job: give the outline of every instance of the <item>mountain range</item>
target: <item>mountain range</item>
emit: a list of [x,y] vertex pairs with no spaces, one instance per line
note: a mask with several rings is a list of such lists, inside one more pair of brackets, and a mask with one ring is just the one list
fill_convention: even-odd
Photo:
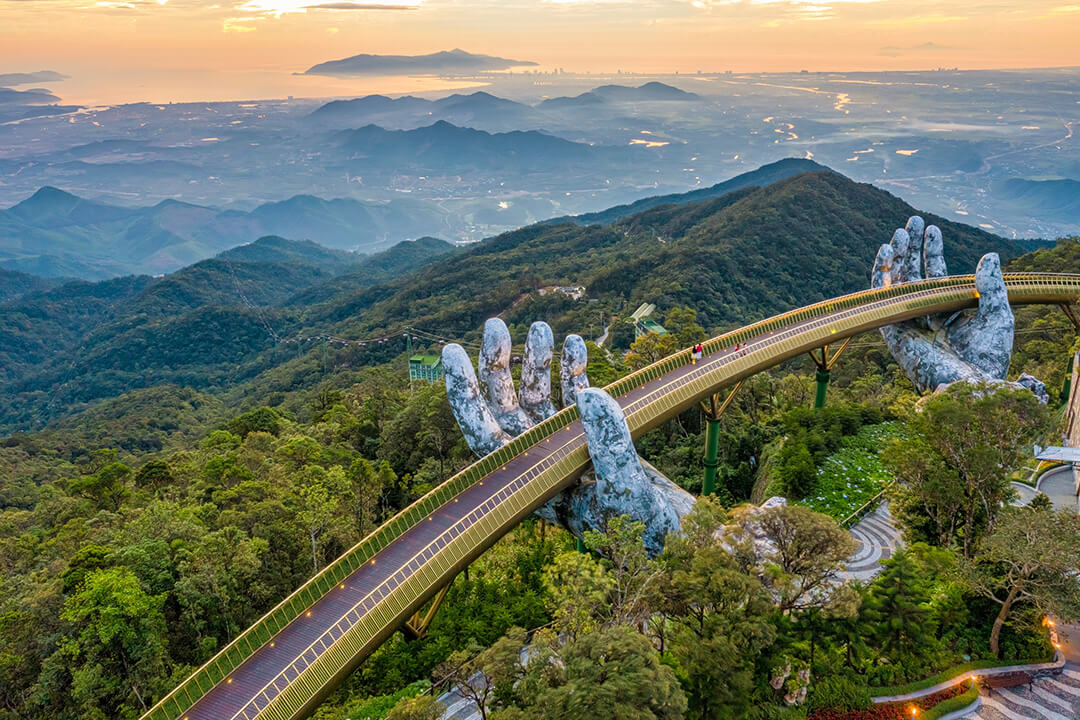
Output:
[[235,246],[271,234],[297,239],[313,239],[330,248],[371,252],[406,238],[423,236],[442,227],[442,215],[428,205],[406,201],[380,203],[345,199],[326,200],[302,194],[280,202],[266,203],[249,212],[218,209],[168,200],[150,207],[124,208],[86,200],[52,187],[42,188],[29,198],[0,213],[0,267],[48,277],[76,277],[92,280],[133,273],[156,274],[171,272]]
[[609,224],[659,206],[673,204],[680,205],[714,199],[745,187],[763,187],[804,172],[834,172],[830,168],[808,159],[786,158],[708,187],[684,193],[648,197],[628,204],[616,206],[603,211],[572,216],[567,216],[547,221],[547,225],[563,222],[572,222],[579,225]]
[[[138,275],[95,283],[77,282],[25,294],[0,306],[0,429],[33,429],[134,389],[170,383],[217,396],[232,408],[286,404],[295,393],[327,381],[343,387],[366,368],[401,358],[407,325],[450,339],[476,343],[485,318],[500,315],[519,339],[536,318],[548,319],[559,336],[572,331],[598,337],[597,317],[625,315],[642,302],[693,307],[710,332],[864,287],[876,249],[916,210],[891,194],[828,171],[800,173],[764,187],[746,186],[703,201],[671,200],[606,225],[544,224],[525,227],[460,250],[432,238],[404,244],[358,262],[312,244],[267,238],[158,279]],[[970,271],[984,252],[996,251],[1005,259],[1021,252],[1017,244],[979,229],[923,214],[944,231],[947,261],[955,272]],[[554,285],[585,285],[587,297],[581,301],[537,290]]]
[[374,167],[391,165],[400,172],[409,171],[438,175],[454,174],[469,170],[498,170],[522,172],[545,172],[593,163],[603,154],[612,155],[621,153],[623,149],[597,147],[571,141],[536,131],[515,131],[504,133],[491,133],[457,126],[441,120],[432,125],[411,130],[389,130],[373,125],[339,133],[336,137],[338,149],[354,164],[357,173]]
[[459,49],[416,56],[361,54],[342,59],[320,63],[306,70],[303,75],[385,75],[457,73],[503,70],[513,67],[538,65],[531,61],[514,60],[479,54],[475,54]]
[[613,111],[626,104],[654,102],[671,103],[699,101],[701,96],[655,80],[639,86],[604,85],[573,97],[559,97],[544,99],[535,106],[499,97],[483,91],[466,94],[453,94],[433,101],[408,95],[392,98],[381,95],[371,95],[348,100],[333,100],[311,112],[310,119],[319,125],[342,128],[368,124],[377,124],[390,128],[407,129],[441,119],[454,124],[486,129],[495,128],[534,129],[575,124],[580,111],[609,106]]
[[[29,198],[0,213],[0,267],[44,277],[74,277],[93,281],[126,274],[158,274],[170,272],[268,234],[315,242],[332,249],[371,252],[401,240],[435,234],[446,227],[447,218],[435,205],[404,199],[379,203],[343,198],[326,200],[305,194],[261,205],[249,212],[213,208],[169,200],[150,207],[125,208],[87,200],[53,187],[44,187]],[[616,149],[575,143],[538,132],[486,133],[440,122],[410,131],[390,131],[374,126],[337,133],[338,163],[371,166],[382,162],[422,173],[449,167],[461,173],[465,156],[473,172],[496,172],[514,165],[555,173],[606,159]],[[785,159],[704,189],[682,194],[651,197],[601,212],[552,220],[547,223],[606,224],[664,203],[686,203],[710,199],[746,186],[764,186],[802,172],[828,170],[810,160]]]
[[684,102],[701,100],[701,96],[695,93],[687,92],[667,84],[654,81],[635,87],[619,85],[605,85],[572,97],[561,97],[546,99],[537,106],[541,109],[586,109],[609,102],[620,103],[645,102]]
[[316,108],[309,117],[320,125],[345,128],[373,124],[381,125],[393,129],[410,128],[440,120],[467,127],[495,124],[517,128],[540,127],[544,119],[529,105],[498,97],[486,92],[479,91],[469,94],[454,94],[435,100],[428,100],[408,95],[395,98],[379,95],[371,95],[349,100],[335,100]]
[[[280,332],[295,336],[302,307],[317,301],[312,294],[294,303],[292,296],[322,285],[351,291],[384,282],[434,261],[455,250],[452,245],[432,238],[403,242],[386,251],[361,258],[313,244],[268,236],[160,278],[129,276],[96,282],[76,281],[28,292],[0,304],[0,386],[20,394],[5,410],[16,414],[1,421],[34,424],[33,417],[66,415],[72,407],[139,388],[168,383],[221,391],[273,365],[295,356],[296,346],[282,345]],[[59,395],[52,400],[33,389],[44,385],[57,388]]]

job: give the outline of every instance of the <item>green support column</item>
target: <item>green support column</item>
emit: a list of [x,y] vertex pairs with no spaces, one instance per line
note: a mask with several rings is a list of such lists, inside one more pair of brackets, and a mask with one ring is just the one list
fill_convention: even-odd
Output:
[[815,376],[816,384],[815,408],[821,408],[825,407],[827,390],[831,371],[819,368]]
[[706,449],[704,463],[705,471],[702,495],[708,496],[715,493],[718,462],[718,454],[720,418],[706,417]]
[[1063,402],[1068,402],[1071,391],[1071,382],[1075,356],[1074,357],[1070,357],[1068,366],[1065,375],[1064,385],[1060,397]]
[[731,388],[725,399],[721,402],[719,394],[714,394],[709,397],[707,402],[702,402],[701,406],[706,420],[706,445],[704,461],[705,474],[702,489],[702,495],[707,496],[715,493],[718,464],[720,425],[721,418],[734,399],[744,381],[740,381]]

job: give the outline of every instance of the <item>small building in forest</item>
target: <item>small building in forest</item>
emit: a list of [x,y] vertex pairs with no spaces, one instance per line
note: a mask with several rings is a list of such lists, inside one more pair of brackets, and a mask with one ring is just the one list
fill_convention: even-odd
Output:
[[667,330],[659,323],[650,317],[656,308],[655,304],[648,303],[644,303],[630,316],[629,321],[633,323],[635,330],[635,337],[640,337],[649,333],[654,333],[662,335],[667,334]]
[[422,380],[432,383],[439,381],[444,377],[444,371],[439,355],[417,354],[409,357],[409,374],[410,380]]

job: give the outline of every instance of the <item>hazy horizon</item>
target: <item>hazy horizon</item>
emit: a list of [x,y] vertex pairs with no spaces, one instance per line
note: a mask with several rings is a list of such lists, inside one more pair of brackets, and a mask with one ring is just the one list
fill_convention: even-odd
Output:
[[941,67],[998,70],[1075,67],[1075,40],[1080,30],[1080,6],[1063,0],[1027,0],[1023,2],[876,0],[656,0],[629,2],[621,0],[407,0],[319,3],[314,0],[237,0],[231,3],[191,0],[23,0],[0,2],[0,73],[55,70],[70,78],[47,86],[66,102],[92,104],[340,96],[463,88],[432,78],[331,78],[296,75],[315,64],[362,53],[415,55],[454,49],[536,62],[541,72],[563,67],[569,73],[656,75],[733,71],[737,73],[918,71]]

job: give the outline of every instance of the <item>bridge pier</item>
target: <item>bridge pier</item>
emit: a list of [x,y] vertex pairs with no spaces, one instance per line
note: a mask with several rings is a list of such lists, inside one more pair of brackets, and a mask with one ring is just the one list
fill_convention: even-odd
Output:
[[816,372],[815,378],[816,384],[815,402],[814,405],[815,409],[819,409],[825,407],[828,385],[830,378],[830,371],[819,367]]
[[852,338],[848,336],[840,345],[830,357],[828,344],[824,345],[820,350],[820,356],[811,351],[808,353],[818,368],[815,377],[816,385],[816,390],[814,406],[816,410],[825,406],[828,386],[830,379],[830,371],[840,356],[847,348]]
[[421,639],[425,636],[449,589],[452,581],[438,592],[426,612],[416,611],[412,616],[402,627],[402,632],[407,640],[416,640]]
[[718,468],[718,452],[720,429],[720,421],[723,414],[729,407],[739,389],[742,387],[743,381],[738,381],[722,402],[718,393],[710,396],[709,404],[701,403],[706,419],[706,445],[704,463],[705,471],[702,492],[702,496],[713,495],[716,489],[716,479]]

